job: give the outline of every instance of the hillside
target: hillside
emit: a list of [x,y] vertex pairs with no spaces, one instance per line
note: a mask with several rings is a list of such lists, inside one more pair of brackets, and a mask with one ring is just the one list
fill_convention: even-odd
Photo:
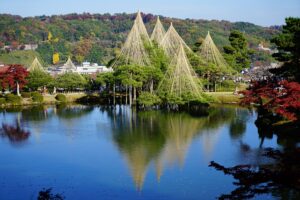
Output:
[[[64,62],[70,54],[75,61],[80,62],[84,60],[106,64],[118,51],[126,37],[132,25],[136,14],[117,14],[113,15],[107,14],[93,14],[85,13],[83,14],[73,14],[54,16],[45,16],[29,17],[23,18],[19,16],[0,14],[0,47],[14,43],[19,44],[38,43],[39,47],[37,50],[45,62],[49,64],[52,62],[52,54],[57,51],[60,55],[60,60]],[[263,42],[269,46],[269,39],[275,34],[279,32],[277,29],[258,26],[250,23],[242,22],[232,23],[227,21],[180,19],[170,18],[161,16],[161,20],[166,30],[172,20],[174,26],[185,41],[191,47],[201,36],[203,39],[209,30],[213,38],[218,47],[222,50],[223,46],[228,44],[228,38],[230,31],[236,29],[244,32],[248,40],[250,47],[256,47],[258,43]],[[143,14],[143,19],[149,34],[152,30],[157,16],[150,14]]]
[[32,63],[35,57],[37,57],[40,61],[42,60],[39,54],[35,51],[29,50],[25,51],[21,51],[20,50],[16,51],[13,51],[9,53],[4,53],[0,54],[0,61],[6,64],[22,64],[26,67],[29,67]]

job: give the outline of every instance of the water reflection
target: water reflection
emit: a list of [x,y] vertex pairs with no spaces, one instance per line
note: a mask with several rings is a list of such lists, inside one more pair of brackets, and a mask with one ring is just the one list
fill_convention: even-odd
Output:
[[21,144],[24,142],[29,138],[30,134],[30,132],[21,127],[20,121],[16,120],[14,124],[12,124],[2,123],[2,125],[0,129],[0,136],[4,138],[8,138],[8,140],[12,143],[10,144],[17,145]]
[[221,127],[230,123],[230,133],[233,138],[240,138],[246,130],[246,123],[248,119],[249,111],[244,109],[220,108],[211,108],[209,116],[197,118],[185,113],[144,112],[137,113],[126,107],[119,107],[115,109],[107,108],[106,110],[111,120],[113,135],[113,140],[122,154],[124,155],[130,169],[135,185],[138,190],[142,189],[146,174],[150,163],[154,163],[156,167],[157,182],[159,181],[163,173],[164,168],[168,165],[176,165],[183,168],[186,155],[190,145],[194,138],[199,136],[203,137],[204,148],[206,153],[210,154],[213,150],[219,135]]
[[58,104],[54,109],[54,113],[59,117],[63,119],[67,119],[68,120],[76,118],[79,118],[93,111],[94,107],[90,106],[82,105],[76,105],[62,104]]

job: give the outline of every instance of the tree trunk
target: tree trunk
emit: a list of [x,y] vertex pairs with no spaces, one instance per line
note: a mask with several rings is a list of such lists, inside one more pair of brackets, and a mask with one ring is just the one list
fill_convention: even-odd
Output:
[[54,87],[53,90],[53,94],[56,94],[56,87]]
[[136,96],[137,90],[136,92],[136,87],[133,87],[133,96],[134,94],[133,98],[133,102],[136,103],[136,99],[137,95]]
[[127,100],[128,94],[127,96],[128,92],[128,86],[126,86],[125,100],[125,105],[127,105]]
[[217,85],[215,80],[214,82],[214,91],[215,93],[217,89]]
[[130,86],[129,89],[129,103],[131,107],[132,104],[132,86]]
[[19,83],[17,81],[16,85],[17,83],[17,95],[20,96],[21,96],[20,93]]
[[113,105],[115,105],[116,101],[115,94],[116,90],[116,86],[114,82],[113,87]]
[[153,80],[151,80],[150,87],[150,93],[153,94]]

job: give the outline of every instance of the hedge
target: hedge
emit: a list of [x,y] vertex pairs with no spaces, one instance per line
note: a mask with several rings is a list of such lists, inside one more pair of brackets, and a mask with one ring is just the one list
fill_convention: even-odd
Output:
[[67,100],[66,96],[63,94],[57,94],[55,98],[56,100],[62,102],[66,102]]

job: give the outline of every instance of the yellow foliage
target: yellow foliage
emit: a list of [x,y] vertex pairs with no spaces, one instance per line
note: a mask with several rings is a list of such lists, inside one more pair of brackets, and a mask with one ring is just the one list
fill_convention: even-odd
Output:
[[58,63],[60,59],[59,58],[59,52],[58,54],[57,52],[53,54],[53,64],[57,64]]
[[51,32],[49,30],[48,35],[48,41],[51,41],[52,37],[53,37]]

